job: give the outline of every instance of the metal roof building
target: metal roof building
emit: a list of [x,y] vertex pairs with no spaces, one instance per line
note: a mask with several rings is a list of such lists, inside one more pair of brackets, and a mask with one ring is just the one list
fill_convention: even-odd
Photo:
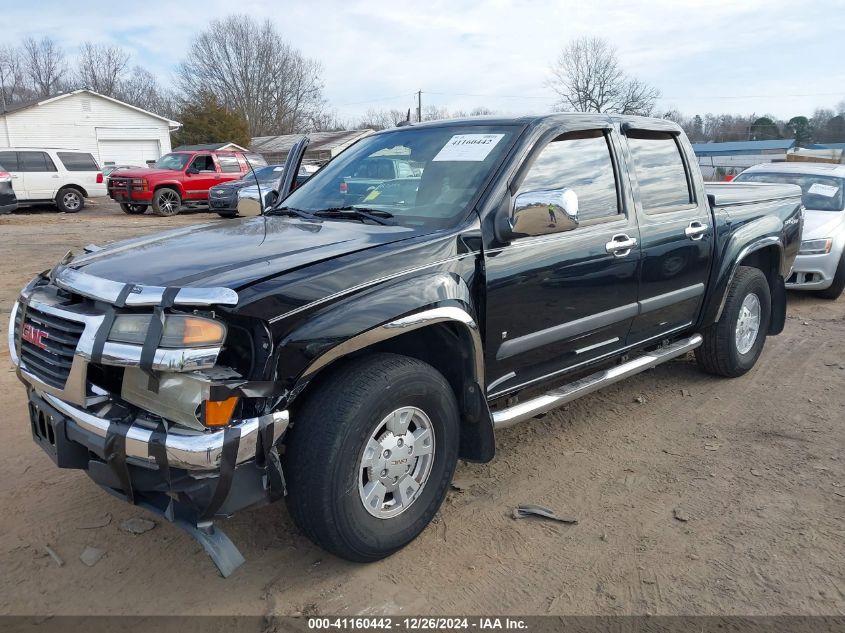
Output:
[[696,155],[703,174],[706,179],[717,177],[721,174],[735,174],[743,169],[759,163],[787,161],[787,153],[795,147],[795,139],[775,139],[773,140],[725,142],[719,143],[703,143],[693,144],[693,149]]
[[[370,129],[348,131],[308,133],[310,141],[305,154],[305,159],[311,161],[324,162],[332,158],[359,139],[374,131]],[[270,163],[283,163],[290,149],[303,135],[293,135],[267,136],[253,138],[250,145],[251,150],[263,156]]]

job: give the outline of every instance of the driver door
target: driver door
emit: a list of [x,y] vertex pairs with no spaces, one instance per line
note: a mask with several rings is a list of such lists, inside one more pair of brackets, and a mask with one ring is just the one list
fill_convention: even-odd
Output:
[[633,208],[620,177],[619,139],[615,131],[598,119],[596,127],[563,128],[543,138],[528,159],[529,165],[521,170],[522,178],[511,201],[512,208],[518,195],[529,192],[570,189],[578,196],[578,226],[555,227],[550,213],[549,224],[537,229],[537,234],[515,238],[505,246],[485,251],[487,283],[487,362],[488,397],[494,397],[562,375],[617,352],[625,346],[630,325],[637,313],[638,273],[640,260],[639,233]]
[[211,154],[205,155],[201,154],[194,157],[186,170],[186,176],[185,189],[187,197],[192,200],[208,200],[208,190],[221,181],[221,175]]

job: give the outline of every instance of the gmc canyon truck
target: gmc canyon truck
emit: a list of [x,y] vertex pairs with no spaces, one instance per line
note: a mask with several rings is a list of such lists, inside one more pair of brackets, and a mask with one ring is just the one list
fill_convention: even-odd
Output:
[[[679,127],[668,121],[623,116],[563,114],[529,118],[460,120],[405,126],[372,134],[348,148],[289,196],[307,140],[299,142],[289,154],[278,202],[253,217],[192,227],[71,254],[26,285],[12,311],[8,342],[18,375],[28,389],[31,435],[60,468],[82,469],[106,491],[180,525],[202,544],[225,576],[244,560],[215,522],[242,509],[285,498],[295,523],[318,545],[350,561],[377,561],[410,543],[432,519],[446,495],[458,459],[482,463],[494,457],[496,430],[536,417],[575,398],[692,351],[702,370],[727,378],[743,375],[758,361],[767,336],[782,332],[786,308],[784,283],[800,245],[802,228],[801,188],[791,185],[703,183],[691,146]],[[424,165],[415,197],[398,205],[346,205],[339,186],[364,160],[386,154]]]

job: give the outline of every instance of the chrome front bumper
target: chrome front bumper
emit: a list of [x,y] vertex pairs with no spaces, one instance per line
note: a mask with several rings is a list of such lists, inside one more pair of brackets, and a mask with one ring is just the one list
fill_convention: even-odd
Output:
[[[222,457],[224,430],[199,432],[171,427],[166,436],[165,444],[169,466],[190,470],[213,471],[220,468]],[[289,414],[286,410],[259,417],[233,421],[231,426],[240,430],[240,436],[236,464],[248,461],[256,456],[259,431],[273,423],[273,443],[282,437],[289,424]],[[102,438],[106,437],[112,421],[105,417],[101,417],[67,403],[52,395],[41,392],[41,396],[47,403],[82,429]],[[140,465],[155,467],[156,461],[150,454],[149,449],[154,423],[150,421],[135,420],[126,435],[126,457]]]

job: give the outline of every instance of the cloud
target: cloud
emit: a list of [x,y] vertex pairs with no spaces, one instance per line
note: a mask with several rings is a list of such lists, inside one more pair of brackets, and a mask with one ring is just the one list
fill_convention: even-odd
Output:
[[[845,14],[836,0],[802,3],[800,8],[788,0],[723,0],[596,2],[432,0],[424,3],[343,1],[282,3],[243,0],[237,4],[237,11],[272,20],[281,33],[305,54],[323,61],[327,101],[348,118],[371,107],[406,108],[414,105],[413,93],[421,88],[425,102],[458,110],[484,105],[509,114],[549,110],[556,98],[546,84],[550,65],[561,48],[573,37],[598,34],[616,46],[627,71],[662,90],[662,108],[676,107],[688,113],[712,111],[769,111],[782,117],[845,99],[838,44],[845,36]],[[84,3],[70,11],[58,0],[48,0],[35,7],[20,4],[4,9],[4,39],[11,42],[24,36],[51,34],[72,54],[84,39],[121,44],[166,81],[189,47],[192,35],[208,20],[231,13],[233,4],[222,0],[208,0],[201,5],[155,0],[121,6],[120,11],[101,3]]]

